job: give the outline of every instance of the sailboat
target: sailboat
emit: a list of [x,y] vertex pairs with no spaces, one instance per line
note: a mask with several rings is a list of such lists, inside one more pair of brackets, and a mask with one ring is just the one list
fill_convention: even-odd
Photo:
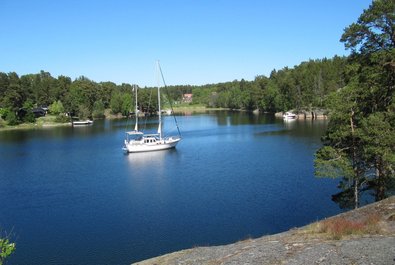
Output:
[[[128,153],[146,152],[164,150],[168,149],[175,148],[178,143],[181,139],[180,133],[177,122],[175,116],[174,119],[177,125],[178,135],[176,136],[164,136],[162,129],[162,116],[160,90],[160,85],[158,80],[157,93],[158,91],[158,111],[159,121],[158,126],[157,133],[153,134],[147,134],[143,132],[138,130],[138,108],[137,103],[138,99],[137,94],[137,86],[134,86],[135,94],[135,115],[136,117],[134,130],[126,132],[126,138],[124,141],[124,145],[123,150]],[[159,62],[157,62],[158,74],[160,73],[164,84],[166,86],[160,66]]]

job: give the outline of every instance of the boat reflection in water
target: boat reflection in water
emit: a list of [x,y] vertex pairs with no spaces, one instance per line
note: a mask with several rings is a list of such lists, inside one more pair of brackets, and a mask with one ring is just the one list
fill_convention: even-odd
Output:
[[150,168],[151,171],[159,173],[158,170],[164,170],[164,167],[170,164],[174,164],[176,159],[173,158],[177,156],[177,149],[170,149],[168,150],[164,150],[148,152],[141,152],[129,154],[126,153],[124,156],[128,163],[130,168],[134,174],[138,174],[138,169],[145,169]]
[[157,167],[157,165],[160,165],[164,160],[167,152],[168,151],[164,150],[163,151],[143,152],[134,153],[129,155],[125,155],[125,156],[130,164],[130,165],[135,166],[151,166]]
[[285,129],[289,130],[293,129],[297,127],[297,123],[298,123],[296,119],[285,119],[283,120],[284,128],[287,128]]
[[[178,155],[176,149],[172,149],[168,150],[127,154],[124,157],[128,165],[127,167],[129,172],[128,179],[130,190],[130,196],[134,198],[135,196],[147,198],[148,197],[155,202],[166,200],[161,196],[165,196],[172,189],[170,185],[171,179],[174,175],[170,173],[168,167],[176,167],[179,159],[177,159]],[[152,187],[149,189],[146,187]],[[152,192],[156,195],[151,194]]]

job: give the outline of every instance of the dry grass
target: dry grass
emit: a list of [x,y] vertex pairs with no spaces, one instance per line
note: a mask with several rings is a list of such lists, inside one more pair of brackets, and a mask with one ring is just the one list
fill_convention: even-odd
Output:
[[328,236],[332,239],[338,240],[344,237],[353,235],[357,235],[378,234],[381,230],[379,224],[380,216],[376,214],[370,214],[360,220],[351,220],[341,216],[332,218],[319,222],[312,224],[309,229],[309,233],[318,233],[323,234]]

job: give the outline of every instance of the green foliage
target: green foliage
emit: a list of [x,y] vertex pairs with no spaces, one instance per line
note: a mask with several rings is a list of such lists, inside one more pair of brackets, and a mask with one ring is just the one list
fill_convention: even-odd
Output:
[[273,82],[269,82],[266,86],[264,91],[263,92],[263,96],[260,102],[259,103],[259,108],[269,112],[275,112],[280,109],[281,109],[281,97],[280,92],[278,88]]
[[[125,116],[127,116],[133,108],[133,103],[132,98],[131,91],[128,93],[123,93],[115,90],[111,98],[110,106],[114,114],[120,113]],[[144,104],[145,100],[141,100],[141,104]],[[139,95],[143,94],[141,91]],[[139,98],[144,98],[141,96],[139,96]]]
[[98,98],[103,102],[104,106],[104,108],[109,108],[112,94],[117,88],[116,84],[115,84],[111,82],[103,82],[99,84],[98,91]]
[[35,122],[35,117],[32,111],[34,106],[32,101],[29,99],[27,99],[23,104],[22,108],[24,115],[19,114],[18,117],[21,121],[27,123],[31,123]]
[[88,119],[91,115],[91,111],[90,111],[88,106],[84,105],[80,105],[78,108],[77,115],[80,120],[84,120]]
[[17,116],[14,111],[8,110],[8,111],[5,116],[5,119],[8,125],[12,126],[17,125],[21,122],[19,121]]
[[16,249],[16,245],[15,243],[11,243],[8,238],[0,238],[0,265],[3,265],[6,258],[10,256],[15,250]]
[[111,109],[114,114],[121,113],[122,111],[122,94],[118,91],[114,91],[113,96],[112,94],[110,105]]
[[58,115],[65,112],[63,104],[59,99],[58,101],[54,101],[49,107],[49,109],[50,113],[54,115]]
[[0,118],[4,119],[5,118],[7,113],[8,113],[8,110],[5,108],[0,108]]
[[29,110],[23,118],[22,117],[22,122],[29,123],[34,123],[36,120],[34,114],[30,111]]
[[354,176],[354,174],[352,162],[349,158],[348,153],[329,146],[324,146],[316,153],[314,162],[315,172],[316,177],[324,177],[333,178],[342,177],[348,179],[352,179]]
[[[274,112],[297,108],[325,107],[326,97],[329,93],[335,91],[344,85],[343,73],[345,68],[346,58],[336,56],[332,59],[310,60],[292,68],[286,67],[278,71],[274,70],[270,77],[258,76],[252,81],[241,80],[216,84],[209,84],[201,86],[170,86],[163,90],[163,103],[170,102],[176,105],[182,103],[183,94],[192,92],[193,96],[192,104],[204,105],[210,107],[218,107],[248,110],[260,109],[269,112]],[[80,106],[84,105],[88,116],[101,116],[101,113],[94,112],[96,102],[100,101],[104,104],[104,108],[111,108],[113,113],[120,113],[126,116],[134,107],[132,87],[128,84],[117,85],[111,82],[96,83],[83,76],[73,81],[68,77],[62,76],[55,78],[45,71],[35,74],[30,74],[19,77],[16,73],[0,73],[0,107],[9,109],[17,112],[27,100],[35,106],[50,105],[50,112],[57,115],[63,112],[79,115]],[[156,88],[144,88],[139,90],[139,109],[151,113],[156,112],[157,105]]]
[[[316,153],[315,166],[317,176],[342,177],[341,187],[345,191],[336,198],[346,201],[351,194],[355,199],[355,205],[358,206],[358,197],[363,185],[372,185],[378,187],[376,191],[376,199],[383,199],[386,195],[384,184],[394,178],[395,162],[395,125],[394,110],[395,68],[395,53],[394,18],[395,2],[388,0],[376,0],[359,18],[357,22],[346,28],[341,40],[354,53],[349,57],[345,70],[346,87],[330,94],[325,100],[330,112],[330,121],[327,132],[324,138],[324,146]],[[348,191],[354,189],[353,194]]]
[[356,23],[352,23],[349,27],[346,28],[344,33],[341,38],[341,41],[345,43],[345,47],[352,50],[355,53],[359,51],[362,54],[370,53],[382,50],[390,50],[394,48],[395,44],[394,23],[395,25],[395,2],[392,0],[377,0],[372,2],[368,9],[363,12]]
[[65,114],[62,113],[56,116],[54,121],[58,123],[65,123],[70,122],[71,118],[70,120],[70,117],[65,115]]
[[104,104],[102,101],[96,101],[93,106],[93,110],[92,114],[93,118],[104,118],[104,113],[105,109]]
[[132,104],[132,99],[131,95],[127,94],[123,94],[122,97],[122,99],[121,112],[123,116],[128,116],[129,114],[132,110],[133,109]]

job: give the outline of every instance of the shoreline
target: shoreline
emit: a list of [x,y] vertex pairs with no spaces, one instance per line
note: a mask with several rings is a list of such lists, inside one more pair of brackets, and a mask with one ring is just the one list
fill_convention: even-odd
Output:
[[[71,122],[60,123],[54,122],[55,116],[49,115],[37,119],[35,123],[24,123],[17,125],[11,126],[5,125],[5,127],[0,127],[0,133],[3,131],[21,130],[40,129],[52,128],[59,127],[72,126]],[[240,109],[218,108],[209,108],[205,106],[197,105],[195,106],[179,106],[173,107],[173,112],[176,114],[184,114],[189,115],[195,113],[204,113],[210,111],[229,111],[250,112],[258,115],[260,114],[259,110],[254,110],[252,111]],[[325,120],[329,118],[325,115],[315,115],[309,116],[304,113],[298,115],[298,119],[307,120]],[[110,111],[105,111],[105,115],[103,119],[112,120],[117,119],[128,118],[119,114],[111,114]],[[282,118],[282,112],[274,113],[272,114],[277,118]]]
[[292,264],[296,265],[315,264],[393,264],[395,249],[395,195],[386,199],[315,222],[299,228],[295,228],[281,233],[249,239],[226,245],[190,248],[132,263],[136,265],[155,265],[198,264],[203,265],[220,264],[224,265],[243,264],[259,265],[272,264]]
[[0,132],[4,131],[21,130],[41,129],[60,127],[71,126],[71,123],[69,122],[67,123],[45,123],[41,124],[35,123],[25,123],[13,126],[9,126],[3,127],[0,128]]
[[[0,127],[0,133],[4,131],[21,130],[41,129],[50,128],[72,126],[71,122],[60,123],[54,122],[55,116],[49,115],[37,119],[35,123],[24,123],[16,125],[11,126],[7,125],[4,127]],[[204,106],[195,106],[193,107],[177,107],[173,108],[174,113],[179,114],[199,113],[203,113],[207,111],[215,111],[230,110],[223,108],[208,108]],[[128,118],[117,114],[112,114],[106,110],[104,119],[111,120],[117,119]]]

